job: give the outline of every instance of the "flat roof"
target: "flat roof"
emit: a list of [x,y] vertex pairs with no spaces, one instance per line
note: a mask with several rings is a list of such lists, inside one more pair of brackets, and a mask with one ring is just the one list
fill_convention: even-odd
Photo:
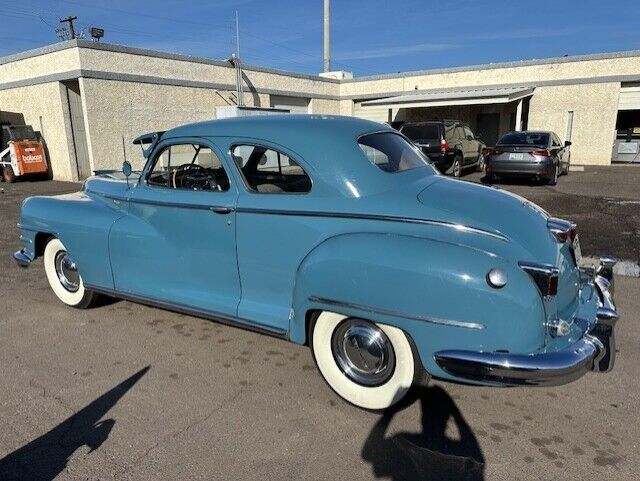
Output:
[[477,104],[486,103],[508,103],[532,95],[534,87],[528,86],[513,86],[515,87],[491,88],[476,87],[460,88],[438,89],[429,90],[418,93],[411,93],[395,96],[362,102],[362,107],[378,107],[382,106],[393,107],[420,107]]
[[553,57],[538,59],[530,59],[515,61],[511,61],[465,66],[429,69],[383,74],[355,77],[352,79],[343,79],[340,83],[346,83],[375,80],[398,78],[447,73],[451,73],[481,70],[508,68],[516,67],[567,63],[620,58],[640,57],[640,50],[629,50],[627,51],[609,52],[592,54],[570,55],[559,57]]
[[[635,57],[640,57],[640,50],[623,51],[576,55],[538,59],[531,59],[454,67],[429,69],[355,77],[351,79],[335,79],[314,75],[247,64],[243,64],[244,68],[248,70],[330,83],[347,83],[427,75],[494,69],[554,64]],[[71,48],[85,48],[174,60],[220,66],[229,68],[233,68],[229,63],[223,60],[154,50],[80,39],[76,39],[56,43],[6,56],[0,58],[0,65]]]

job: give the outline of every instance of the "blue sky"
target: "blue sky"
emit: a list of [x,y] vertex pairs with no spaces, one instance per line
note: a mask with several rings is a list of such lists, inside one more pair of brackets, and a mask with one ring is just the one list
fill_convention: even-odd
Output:
[[[593,1],[501,0],[474,1],[360,0],[332,0],[332,46],[333,68],[353,71],[357,75],[362,75],[525,59],[623,50],[640,49],[640,0]],[[106,42],[216,58],[226,58],[235,49],[234,14],[239,12],[241,57],[245,63],[315,74],[322,70],[322,0],[146,0],[138,1],[128,0],[0,0],[0,56],[56,42],[55,28],[61,16],[78,15],[77,25],[81,30],[95,24],[106,29]]]

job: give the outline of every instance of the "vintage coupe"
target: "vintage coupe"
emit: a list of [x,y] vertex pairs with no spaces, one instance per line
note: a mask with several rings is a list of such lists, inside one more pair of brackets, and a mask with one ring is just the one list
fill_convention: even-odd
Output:
[[132,175],[127,162],[122,173],[101,174],[87,180],[80,193],[50,197],[31,197],[24,202],[19,226],[24,247],[13,256],[23,268],[41,255],[51,288],[63,303],[80,308],[90,307],[98,295],[108,295],[209,318],[309,345],[321,374],[338,395],[360,407],[381,410],[400,400],[416,380],[430,377],[489,386],[556,385],[572,381],[589,371],[609,371],[614,362],[613,327],[618,315],[613,304],[612,258],[603,258],[599,266],[579,267],[580,251],[574,223],[554,218],[523,198],[488,187],[439,176],[420,151],[405,136],[382,124],[346,117],[284,115],[208,121],[136,138],[148,160],[142,172]]

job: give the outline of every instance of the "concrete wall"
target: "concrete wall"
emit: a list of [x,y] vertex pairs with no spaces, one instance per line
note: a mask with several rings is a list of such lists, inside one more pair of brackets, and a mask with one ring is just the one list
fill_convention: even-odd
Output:
[[536,88],[530,102],[529,121],[529,129],[541,129],[555,131],[564,141],[567,127],[568,111],[574,111],[572,135],[571,162],[575,164],[591,164],[606,165],[610,163],[613,142],[614,140],[620,83],[613,82],[596,84],[543,87]]
[[[128,82],[90,79],[83,78],[80,82],[85,109],[85,117],[91,161],[93,169],[120,168],[123,161],[122,139],[124,135],[127,157],[135,169],[140,169],[143,165],[144,160],[139,146],[132,145],[132,140],[143,133],[167,130],[182,124],[215,118],[215,107],[229,105],[221,98],[230,95],[230,91],[220,91],[221,96],[214,90]],[[247,95],[247,104],[251,104],[252,98]]]
[[55,178],[67,180],[77,180],[77,173],[73,148],[66,96],[60,82],[50,82],[43,84],[4,90],[0,90],[0,110],[19,113],[23,114],[25,123],[40,131],[45,139],[53,172]]
[[526,61],[518,65],[515,61],[503,67],[499,65],[476,68],[447,69],[404,74],[393,76],[378,76],[343,81],[340,86],[340,94],[344,97],[363,95],[373,98],[378,94],[393,92],[408,92],[427,89],[508,84],[536,84],[541,81],[564,81],[611,76],[640,76],[640,55],[608,58],[580,60],[580,58],[559,59],[545,63],[532,64],[534,61]]

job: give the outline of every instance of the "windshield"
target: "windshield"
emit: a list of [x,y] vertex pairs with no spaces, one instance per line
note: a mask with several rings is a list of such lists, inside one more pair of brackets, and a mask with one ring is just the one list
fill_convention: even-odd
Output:
[[506,134],[498,141],[497,145],[515,145],[532,146],[547,147],[549,142],[549,133],[529,132],[512,132]]
[[426,141],[440,140],[440,130],[438,124],[426,124],[422,125],[405,125],[400,131],[411,140],[415,142]]
[[394,173],[427,166],[428,162],[422,154],[410,143],[403,136],[390,132],[385,132],[366,135],[360,138],[358,142],[361,149],[371,163],[386,172]]

